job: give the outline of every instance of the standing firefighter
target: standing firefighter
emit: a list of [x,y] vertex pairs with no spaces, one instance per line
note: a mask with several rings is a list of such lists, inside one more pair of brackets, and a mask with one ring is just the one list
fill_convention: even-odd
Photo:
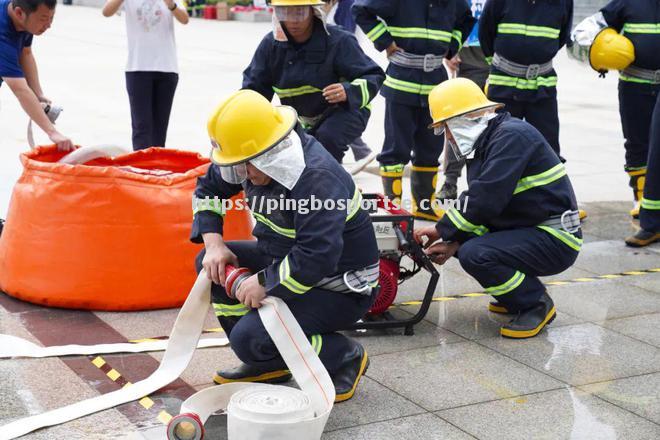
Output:
[[443,61],[454,57],[470,33],[475,21],[465,0],[431,0],[427,1],[379,0],[356,0],[353,10],[357,23],[372,41],[378,50],[386,50],[390,62],[381,94],[386,98],[385,139],[382,152],[378,157],[385,194],[392,200],[400,199],[402,190],[402,178],[405,165],[412,160],[411,189],[413,201],[412,212],[418,218],[436,221],[442,214],[441,210],[433,209],[439,158],[443,145],[427,128],[431,121],[428,111],[428,95],[434,86],[448,79]]
[[[649,151],[649,139],[653,112],[660,89],[660,3],[656,0],[613,0],[597,13],[581,22],[572,33],[573,46],[570,54],[581,60],[588,58],[593,68],[604,74],[607,69],[621,70],[619,81],[619,108],[625,142],[625,170],[629,176],[635,202],[630,214],[636,219],[639,215],[645,184]],[[660,188],[652,188],[651,191],[657,193]]]
[[[297,123],[297,112],[289,106],[274,107],[262,96],[254,91],[244,90],[236,93],[219,106],[208,122],[208,130],[215,147],[212,154],[213,164],[206,175],[199,180],[195,193],[192,241],[206,245],[197,260],[197,270],[204,268],[213,281],[212,293],[215,312],[230,341],[233,350],[243,364],[235,369],[216,372],[215,382],[282,382],[290,379],[291,375],[264,327],[256,310],[265,296],[275,296],[284,300],[308,337],[335,384],[337,402],[350,399],[368,365],[367,353],[361,345],[337,332],[360,319],[372,304],[378,277],[378,251],[374,231],[367,212],[361,209],[361,196],[350,176],[315,139],[307,135]],[[244,190],[257,223],[253,231],[256,241],[224,242],[222,238],[224,209],[228,199]],[[226,264],[246,267],[254,274],[239,285],[235,297],[230,297],[224,289]]]
[[543,137],[530,124],[512,117],[507,113],[496,114],[495,109],[500,105],[488,100],[479,87],[470,80],[460,78],[445,82],[432,90],[429,100],[435,130],[446,134],[449,153],[466,159],[468,189],[460,197],[463,212],[451,208],[436,225],[415,231],[415,239],[421,243],[426,236],[426,251],[436,263],[443,264],[455,253],[464,269],[480,283],[497,301],[488,305],[491,312],[514,314],[514,318],[501,328],[501,335],[512,338],[528,338],[536,335],[556,317],[554,304],[538,277],[560,273],[570,267],[576,259],[582,243],[576,199],[564,166]]
[[370,114],[370,102],[376,95],[384,79],[384,71],[364,53],[353,35],[336,26],[327,26],[322,11],[323,2],[319,0],[272,0],[271,4],[274,8],[275,30],[264,37],[243,76],[243,88],[257,91],[270,100],[276,92],[282,103],[295,108],[302,124],[330,153],[340,163],[349,144],[360,137],[366,127]]
[[488,78],[488,97],[493,100],[505,104],[507,111],[517,118],[524,119],[539,130],[556,153],[560,156],[559,125],[556,84],[557,78],[552,61],[556,54],[569,40],[573,14],[573,0],[488,0],[485,5],[479,23],[479,39],[484,53],[491,64],[491,72]]

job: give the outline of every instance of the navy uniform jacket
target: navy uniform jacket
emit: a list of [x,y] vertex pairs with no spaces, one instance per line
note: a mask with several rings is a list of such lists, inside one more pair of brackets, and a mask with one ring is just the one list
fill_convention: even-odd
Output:
[[[202,202],[207,198],[222,200],[228,199],[244,190],[247,198],[254,207],[252,213],[257,221],[252,234],[257,238],[259,249],[265,254],[273,257],[274,261],[266,270],[266,294],[286,299],[294,298],[306,292],[324,277],[364,268],[378,262],[378,250],[374,230],[368,214],[361,206],[361,196],[350,176],[317,140],[306,134],[298,127],[297,131],[302,140],[306,166],[299,180],[291,191],[274,181],[265,186],[254,186],[248,180],[241,185],[230,184],[223,180],[217,165],[212,165],[204,177],[200,177],[194,194],[194,217],[190,239],[197,244],[203,242],[202,234],[211,232],[223,234],[223,214],[218,203],[209,205]],[[317,200],[352,201],[347,209],[328,209],[312,210],[308,208],[275,210],[268,213],[267,199],[310,200],[314,196]]]
[[[383,51],[394,42],[406,52],[419,55],[431,54],[451,58],[458,53],[464,41],[468,38],[475,21],[465,0],[357,0],[353,6],[353,13],[357,23],[374,44],[379,51]],[[428,95],[433,87],[448,79],[444,67],[428,73],[422,70],[402,67],[390,63],[387,69],[387,74],[381,94],[396,103],[418,107],[428,107]]]
[[[508,60],[522,65],[541,64],[551,61],[562,47],[569,42],[573,16],[573,0],[487,0],[479,20],[479,38],[481,46],[488,61],[497,53]],[[513,77],[491,66],[488,94],[492,99],[514,99],[524,101],[531,101],[556,96],[557,75],[554,70],[538,77],[534,80]]]
[[[490,122],[488,127],[477,141],[474,158],[467,161],[467,174],[468,190],[460,195],[460,209],[449,209],[436,226],[443,240],[463,242],[490,232],[536,226],[553,216],[560,215],[567,210],[577,210],[577,204],[573,189],[563,164],[540,133],[529,124],[503,112]],[[581,241],[578,236],[561,231],[547,231],[564,242],[570,242],[579,248]]]
[[[621,32],[632,41],[635,49],[635,60],[633,65],[645,69],[656,70],[660,69],[660,0],[613,0],[604,7],[601,11],[608,25]],[[653,88],[660,89],[660,85],[653,86],[650,81],[630,77],[622,73],[619,79],[630,87],[634,87],[646,90]]]
[[356,110],[366,107],[376,95],[381,86],[385,76],[383,70],[363,52],[353,35],[336,26],[328,26],[329,36],[326,32],[320,20],[315,18],[314,30],[311,39],[300,45],[294,43],[276,41],[271,31],[263,38],[250,64],[243,74],[243,88],[254,90],[271,100],[274,93],[278,95],[282,104],[294,107],[300,116],[311,117],[319,116],[330,106],[322,95],[322,90],[330,84],[343,83],[348,99],[344,105]]

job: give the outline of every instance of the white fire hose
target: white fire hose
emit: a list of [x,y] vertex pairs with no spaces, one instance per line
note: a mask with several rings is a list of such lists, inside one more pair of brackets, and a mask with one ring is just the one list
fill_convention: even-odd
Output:
[[[286,304],[277,298],[267,298],[259,310],[263,323],[302,390],[281,386],[238,383],[212,387],[195,394],[183,403],[180,415],[172,419],[168,428],[172,439],[197,440],[203,438],[203,424],[212,413],[227,408],[229,440],[311,440],[320,439],[334,402],[335,392],[331,379]],[[0,440],[10,440],[44,427],[56,425],[142,398],[166,386],[178,378],[189,364],[202,332],[204,321],[209,309],[211,282],[203,271],[198,277],[174,324],[162,361],[156,371],[147,378],[128,387],[47,412],[17,420],[0,427]],[[26,341],[18,344],[15,350],[3,349],[2,355],[39,357],[43,355],[88,354],[84,346],[72,346],[43,348]],[[19,338],[7,339],[5,334],[2,342],[16,343]],[[102,348],[114,345],[140,345],[136,344],[108,344]],[[129,351],[126,346],[119,351]]]

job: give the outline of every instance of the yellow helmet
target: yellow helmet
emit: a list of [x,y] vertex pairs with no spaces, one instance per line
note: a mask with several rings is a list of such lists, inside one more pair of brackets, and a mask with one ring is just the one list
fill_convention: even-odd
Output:
[[501,106],[502,105],[488,100],[485,94],[475,82],[465,78],[455,78],[443,82],[433,88],[429,95],[429,104],[431,115],[433,122],[430,127],[435,127],[445,121],[454,117],[463,115],[474,111],[491,107]]
[[603,72],[609,70],[623,70],[633,63],[635,56],[635,51],[633,43],[626,37],[620,34],[614,28],[606,28],[599,33],[594,40],[589,51],[589,59],[591,67],[598,72]]
[[271,6],[312,6],[323,5],[326,3],[321,0],[271,0],[270,3]]
[[286,106],[273,106],[263,95],[251,90],[241,90],[233,94],[218,106],[209,119],[207,125],[208,133],[214,145],[211,156],[212,161],[216,164],[226,166],[233,165],[247,161],[262,154],[275,146],[291,132],[297,123],[297,113],[293,108]]

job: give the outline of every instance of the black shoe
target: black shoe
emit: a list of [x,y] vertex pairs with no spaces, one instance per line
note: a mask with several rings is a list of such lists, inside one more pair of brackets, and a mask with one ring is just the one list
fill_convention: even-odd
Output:
[[536,336],[544,327],[552,322],[556,316],[556,310],[553,301],[545,291],[540,299],[538,304],[528,309],[519,312],[515,318],[511,320],[508,324],[501,327],[501,335],[510,338],[522,339]]
[[660,241],[660,232],[652,232],[641,229],[633,235],[625,239],[626,246],[635,247],[643,247],[651,244],[657,241]]
[[505,314],[510,314],[515,312],[508,311],[510,310],[503,304],[499,302],[495,301],[489,303],[488,308],[489,311],[494,313]]
[[214,375],[213,380],[216,384],[223,384],[235,382],[255,382],[273,384],[286,382],[291,380],[292,376],[289,370],[265,370],[261,368],[242,363],[241,365],[235,368],[227,370],[220,370]]
[[366,350],[357,342],[355,348],[350,354],[346,355],[342,366],[331,376],[335,387],[336,393],[335,403],[342,402],[350,399],[354,396],[356,389],[361,377],[366,373],[370,363]]

